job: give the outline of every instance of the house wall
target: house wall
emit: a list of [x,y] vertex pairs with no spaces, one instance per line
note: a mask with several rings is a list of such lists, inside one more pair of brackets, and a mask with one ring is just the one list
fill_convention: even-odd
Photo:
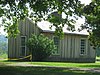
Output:
[[[60,40],[59,47],[59,54],[56,55],[52,55],[49,60],[56,61],[67,61],[82,62],[95,62],[95,51],[90,45],[90,41],[89,43],[88,36],[86,35],[79,35],[69,34],[65,34],[63,39]],[[86,41],[86,51],[84,55],[81,55],[80,52],[80,41],[81,39],[85,39]],[[53,39],[54,35],[55,34],[49,33],[45,33],[47,32],[43,33],[45,35],[51,39]]]
[[[58,49],[59,53],[55,55],[53,55],[46,60],[49,61],[67,61],[82,62],[95,62],[95,50],[91,47],[87,37],[89,36],[83,35],[69,34],[65,34],[63,39],[60,40],[59,47]],[[21,55],[21,36],[26,36],[26,41],[30,38],[32,33],[36,34],[37,35],[41,33],[42,32],[45,36],[50,37],[48,38],[53,39],[54,35],[54,33],[46,32],[44,32],[40,31],[42,30],[38,28],[37,25],[33,24],[33,22],[26,18],[24,21],[20,21],[19,23],[19,27],[20,33],[16,38],[12,38],[8,39],[8,58],[15,58],[24,57],[22,56]],[[80,55],[80,42],[81,38],[87,39],[86,40],[86,54],[82,55]],[[29,55],[29,51],[27,47],[26,48],[26,55]]]
[[[24,36],[26,37],[26,41],[30,38],[32,33],[36,34],[37,36],[40,32],[40,30],[35,24],[34,25],[32,21],[26,18],[25,19],[24,21],[19,21],[19,29],[20,33],[16,38],[12,38],[14,37],[8,39],[8,58],[11,58],[9,59],[13,58],[17,58],[22,57],[21,54],[21,37]],[[26,48],[26,55],[29,55],[29,51],[27,47]]]

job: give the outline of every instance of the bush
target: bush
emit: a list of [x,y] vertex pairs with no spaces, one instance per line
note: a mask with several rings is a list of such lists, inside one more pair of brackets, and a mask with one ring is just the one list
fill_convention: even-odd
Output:
[[31,38],[30,37],[27,43],[27,46],[30,50],[32,54],[32,60],[41,61],[47,58],[51,55],[52,55],[53,52],[56,48],[54,44],[53,40],[51,40],[47,37],[46,37],[42,34],[41,34],[37,36],[33,34]]
[[7,58],[7,52],[8,54],[7,50],[2,50],[2,47],[0,50],[0,59],[4,59]]

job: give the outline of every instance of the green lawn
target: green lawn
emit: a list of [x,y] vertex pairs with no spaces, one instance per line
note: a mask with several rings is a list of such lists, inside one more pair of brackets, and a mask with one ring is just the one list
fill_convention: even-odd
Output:
[[61,62],[26,62],[12,61],[4,60],[0,60],[0,63],[8,65],[6,64],[15,64],[20,63],[24,64],[22,63],[26,64],[30,64],[36,66],[37,65],[42,66],[46,66],[49,67],[47,66],[60,67],[69,67],[82,68],[100,68],[100,61],[98,61],[94,63],[75,63]]
[[97,56],[96,55],[96,59],[100,61],[100,55],[99,57]]
[[100,75],[100,73],[94,73],[83,71],[74,71],[68,70],[65,68],[50,68],[46,67],[48,68],[44,67],[46,68],[42,67],[8,67],[4,66],[6,67],[0,67],[0,75]]
[[[100,73],[95,73],[87,71],[71,70],[67,69],[67,67],[68,67],[77,68],[75,67],[80,68],[100,68],[100,62],[92,63],[74,63],[60,62],[13,62],[5,60],[0,60],[0,75],[100,75]],[[25,67],[21,66],[8,66],[8,64],[10,64],[14,65],[19,64],[19,63],[29,65],[27,64],[33,65],[35,66],[23,66]],[[36,65],[39,65],[39,67],[36,67]],[[48,67],[48,66],[52,66],[53,67]],[[44,66],[46,67],[41,67]]]
[[26,64],[30,64],[36,66],[36,65],[41,66],[46,66],[49,67],[47,66],[60,67],[69,67],[82,68],[100,68],[100,61],[98,61],[94,63],[75,63],[61,62],[22,62],[16,61],[18,62],[14,61],[2,60],[0,60],[0,63],[4,64],[8,65],[6,64],[13,64],[20,63],[24,64],[22,63]]
[[100,75],[99,73],[94,73],[82,71],[74,71],[68,70],[65,68],[50,68],[46,67],[48,68],[44,67],[46,68],[42,67],[8,67],[4,66],[6,67],[0,67],[0,75]]
[[74,63],[60,62],[33,62],[29,64],[37,65],[50,66],[63,67],[74,67],[77,68],[75,67],[80,68],[100,68],[100,62],[92,63]]

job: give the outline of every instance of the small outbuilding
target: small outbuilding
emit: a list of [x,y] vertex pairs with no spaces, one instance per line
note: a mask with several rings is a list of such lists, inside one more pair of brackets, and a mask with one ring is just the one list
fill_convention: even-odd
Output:
[[96,52],[90,44],[90,40],[89,42],[88,37],[89,33],[84,30],[84,31],[77,32],[79,31],[74,31],[74,32],[66,30],[66,28],[62,30],[64,30],[64,38],[62,39],[58,39],[54,34],[55,29],[54,27],[50,29],[49,27],[49,23],[47,22],[38,23],[38,25],[35,25],[30,19],[26,18],[24,21],[20,21],[19,24],[19,28],[20,34],[15,38],[11,37],[13,38],[8,39],[8,57],[9,59],[20,58],[30,55],[29,50],[26,46],[26,41],[30,38],[33,33],[37,35],[41,34],[41,33],[48,37],[49,38],[53,40],[54,40],[54,42],[58,49],[57,50],[53,55],[49,57],[46,61],[63,61],[78,62],[95,62],[96,54]]

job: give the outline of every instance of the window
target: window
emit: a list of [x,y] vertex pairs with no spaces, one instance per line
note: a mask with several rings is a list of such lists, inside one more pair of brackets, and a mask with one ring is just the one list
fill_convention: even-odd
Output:
[[54,43],[57,48],[55,52],[54,53],[54,54],[58,54],[59,53],[58,49],[59,45],[59,38],[58,37],[54,37]]
[[80,50],[80,54],[83,55],[85,54],[86,48],[86,40],[85,39],[81,39]]
[[26,54],[26,43],[25,45],[26,41],[26,36],[21,36],[21,56],[25,56]]

